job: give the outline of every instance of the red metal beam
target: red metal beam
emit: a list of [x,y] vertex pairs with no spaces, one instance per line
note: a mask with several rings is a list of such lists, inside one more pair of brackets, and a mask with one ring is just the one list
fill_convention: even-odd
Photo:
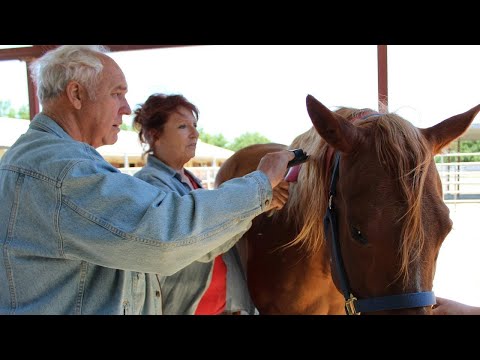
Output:
[[111,52],[123,51],[140,50],[156,49],[161,48],[181,47],[190,46],[194,46],[192,45],[106,45],[104,46],[108,47]]
[[39,113],[40,109],[39,101],[36,95],[36,88],[34,83],[31,78],[31,72],[29,68],[31,61],[26,61],[27,78],[28,90],[29,104],[30,120],[32,120],[34,116],[38,113]]
[[[0,49],[0,60],[17,60],[30,61],[41,56],[46,52],[59,46],[60,45],[34,45],[30,47],[18,48]],[[104,45],[109,48],[111,52],[124,51],[139,50],[154,49],[163,48],[176,47],[193,46],[191,45]]]
[[30,61],[35,58],[37,58],[44,54],[45,52],[54,48],[59,45],[35,45],[30,47],[16,48],[4,49],[0,49],[0,60],[15,60]]
[[379,112],[384,113],[388,112],[388,78],[387,55],[387,45],[377,45],[377,49],[378,83],[378,104]]

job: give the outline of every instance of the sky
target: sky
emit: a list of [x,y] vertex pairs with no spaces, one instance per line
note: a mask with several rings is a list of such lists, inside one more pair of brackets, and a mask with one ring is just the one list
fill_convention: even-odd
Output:
[[[330,109],[340,106],[377,108],[377,45],[215,45],[110,53],[124,71],[129,87],[127,97],[132,109],[146,100],[150,94],[157,92],[182,94],[200,109],[199,127],[211,134],[223,134],[228,141],[246,132],[257,132],[274,142],[289,144],[294,138],[311,127],[305,104],[306,95],[310,93]],[[388,46],[389,110],[395,111],[420,128],[431,126],[455,114],[463,112],[480,103],[480,65],[480,45],[464,46],[396,45]],[[25,64],[19,61],[1,61],[0,66],[0,100],[10,100],[16,108],[26,103]],[[131,117],[124,117],[124,122],[131,123]],[[473,122],[480,122],[479,115]]]

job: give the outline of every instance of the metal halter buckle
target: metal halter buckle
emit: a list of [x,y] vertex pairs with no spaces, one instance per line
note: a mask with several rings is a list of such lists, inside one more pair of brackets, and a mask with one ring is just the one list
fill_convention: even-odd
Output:
[[350,315],[360,315],[360,312],[357,312],[355,308],[355,303],[353,302],[357,301],[357,298],[353,296],[354,295],[350,293],[350,295],[349,299],[346,300],[345,305],[345,309],[347,314]]

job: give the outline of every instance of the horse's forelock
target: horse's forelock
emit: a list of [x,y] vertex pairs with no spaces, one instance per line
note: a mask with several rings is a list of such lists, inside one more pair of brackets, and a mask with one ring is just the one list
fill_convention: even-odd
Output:
[[425,236],[422,219],[422,195],[431,158],[431,154],[428,145],[417,128],[396,114],[386,114],[368,121],[374,127],[376,151],[379,161],[387,166],[387,170],[398,179],[401,191],[406,200],[407,210],[398,221],[404,220],[402,231],[402,240],[399,246],[399,253],[401,261],[401,266],[398,276],[403,278],[405,285],[409,280],[409,267],[420,255],[425,242]]

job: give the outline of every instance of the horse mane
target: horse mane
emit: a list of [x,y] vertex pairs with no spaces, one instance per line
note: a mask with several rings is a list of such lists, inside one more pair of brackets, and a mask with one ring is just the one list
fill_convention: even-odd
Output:
[[[388,172],[398,179],[399,188],[403,195],[407,209],[405,213],[400,215],[397,221],[405,220],[402,230],[402,240],[399,246],[400,267],[398,275],[403,277],[406,284],[409,277],[409,266],[420,254],[425,242],[425,236],[421,218],[422,196],[428,169],[431,162],[431,155],[428,145],[416,127],[396,114],[388,113],[372,117],[358,123],[357,126],[372,128],[376,146],[376,153],[379,161],[385,165]],[[329,169],[325,168],[328,145],[319,135],[314,127],[294,139],[290,148],[302,148],[310,155],[311,160],[303,164],[297,182],[290,185],[290,193],[286,208],[288,221],[293,221],[300,230],[298,235],[285,246],[292,246],[296,244],[306,248],[308,254],[312,254],[319,250],[325,243],[325,237],[323,225],[323,218],[324,212],[319,213],[319,209],[326,209],[328,200],[328,193],[331,176],[333,160]],[[342,107],[334,112],[348,119],[355,119],[361,117],[365,113],[375,111],[368,109],[357,109]]]

